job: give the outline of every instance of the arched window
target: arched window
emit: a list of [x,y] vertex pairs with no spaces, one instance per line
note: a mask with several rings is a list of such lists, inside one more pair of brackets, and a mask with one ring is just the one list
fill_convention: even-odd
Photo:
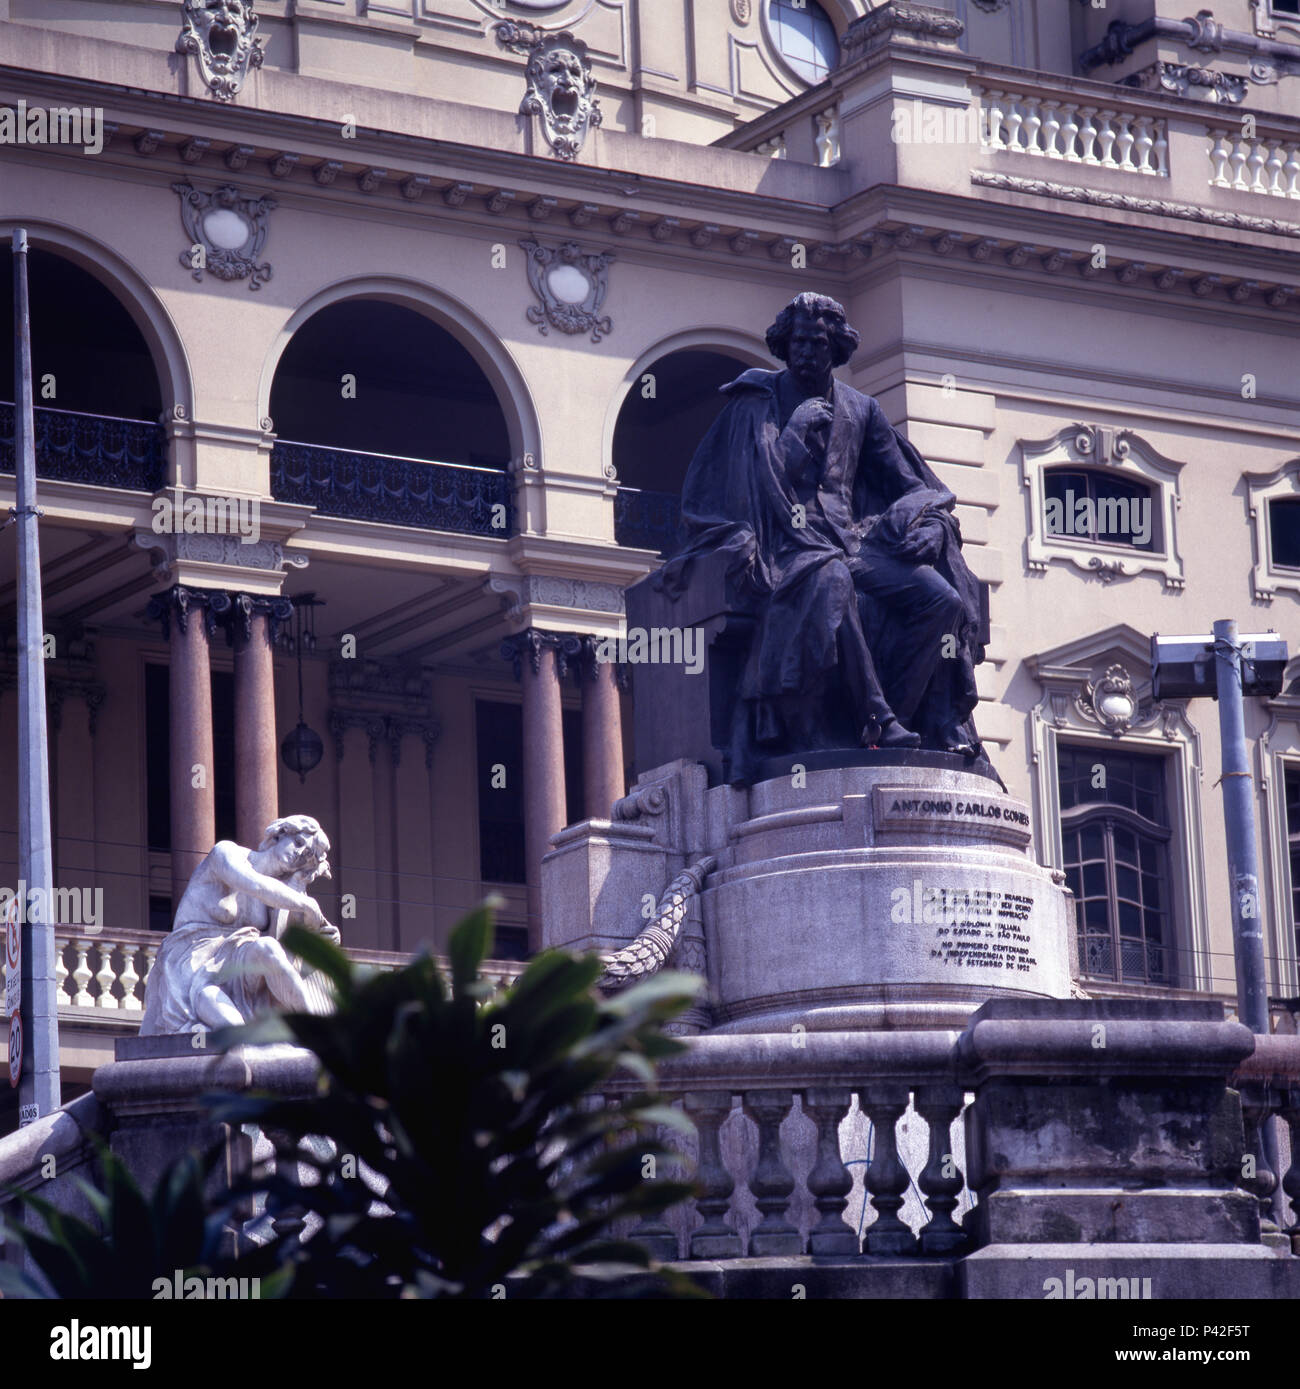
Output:
[[820,5],[813,0],[800,4],[793,0],[769,0],[768,17],[773,40],[779,53],[789,67],[810,84],[820,83],[839,63],[839,45],[834,25]]
[[507,422],[490,382],[469,351],[450,332],[409,307],[380,300],[358,299],[331,304],[313,315],[295,333],[277,365],[270,396],[270,411],[277,438],[272,455],[272,491],[276,499],[312,505],[324,514],[505,538],[511,530],[499,507],[510,508],[506,471],[510,453]]
[[670,552],[675,545],[682,487],[692,456],[726,401],[720,390],[750,365],[720,351],[689,348],[671,352],[655,361],[633,384],[618,414],[613,443],[613,461],[620,485],[615,514],[615,537],[620,545]]
[[[162,485],[166,437],[158,421],[162,406],[159,378],[147,342],[127,310],[109,289],[92,274],[51,251],[33,247],[28,251],[28,278],[35,415],[35,444],[38,475],[48,478],[149,491]],[[6,246],[0,253],[0,367],[0,471],[12,472],[13,411],[11,397],[14,373],[12,252]]]
[[1043,481],[1044,507],[1044,535],[1053,539],[1074,539],[1084,543],[1121,546],[1152,553],[1162,553],[1161,509],[1152,487],[1134,479],[1094,469],[1051,467],[1044,470]]
[[1084,976],[1112,981],[1168,985],[1177,984],[1179,973],[1170,926],[1170,881],[1167,847],[1171,837],[1166,806],[1164,758],[1154,755],[1101,752],[1097,748],[1062,745],[1057,756],[1065,878],[1077,901],[1080,966]]

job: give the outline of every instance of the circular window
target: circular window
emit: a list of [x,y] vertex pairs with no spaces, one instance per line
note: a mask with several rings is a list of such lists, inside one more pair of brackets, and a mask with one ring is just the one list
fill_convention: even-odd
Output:
[[811,84],[820,83],[839,62],[839,46],[834,26],[823,9],[813,0],[769,0],[768,17],[770,32],[776,48],[787,64],[802,78]]

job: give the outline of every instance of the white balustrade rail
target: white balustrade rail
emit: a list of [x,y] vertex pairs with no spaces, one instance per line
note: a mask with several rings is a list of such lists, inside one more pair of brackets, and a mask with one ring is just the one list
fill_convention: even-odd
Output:
[[976,89],[982,102],[981,141],[984,147],[998,153],[1017,154],[1159,177],[1168,177],[1168,124],[1154,117],[1136,115],[1117,108],[1084,105],[1064,99],[1023,95],[1014,92]]
[[1300,143],[1265,137],[1247,137],[1237,131],[1225,129],[1210,129],[1207,151],[1211,166],[1209,180],[1210,186],[1258,194],[1300,199]]
[[[88,1018],[136,1022],[143,1011],[146,981],[165,935],[150,930],[119,928],[93,933],[57,931],[56,979],[60,1008],[77,1010]],[[347,951],[356,963],[387,970],[397,969],[407,962],[408,957],[397,953],[357,949]],[[483,974],[501,987],[512,983],[525,966],[521,963],[510,961],[485,961]],[[445,972],[446,960],[439,959]]]

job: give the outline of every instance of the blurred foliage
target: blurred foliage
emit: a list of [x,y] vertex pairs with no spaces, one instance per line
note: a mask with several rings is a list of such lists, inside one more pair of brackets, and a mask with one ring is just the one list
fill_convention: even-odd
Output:
[[[333,1015],[277,1014],[213,1037],[218,1046],[287,1041],[315,1052],[322,1066],[319,1093],[303,1100],[251,1095],[207,1097],[213,1116],[230,1124],[256,1124],[275,1144],[277,1160],[254,1171],[232,1195],[265,1199],[265,1210],[281,1230],[258,1253],[273,1258],[286,1278],[280,1290],[292,1297],[502,1297],[578,1294],[699,1295],[684,1276],[654,1267],[642,1246],[609,1235],[616,1221],[661,1212],[691,1193],[690,1186],[652,1174],[675,1156],[655,1139],[656,1125],[692,1132],[688,1119],[653,1094],[655,1061],[685,1049],[663,1026],[692,1001],[702,981],[691,975],[666,972],[609,999],[596,995],[601,960],[549,950],[535,957],[512,986],[500,990],[481,972],[492,938],[492,911],[485,905],[458,924],[449,941],[449,980],[427,952],[397,972],[367,972],[354,966],[338,947],[309,930],[287,931],[283,944],[329,979],[338,1004]],[[607,1107],[599,1096],[616,1071],[646,1088]],[[303,1240],[296,1233],[309,1211],[323,1222]]]

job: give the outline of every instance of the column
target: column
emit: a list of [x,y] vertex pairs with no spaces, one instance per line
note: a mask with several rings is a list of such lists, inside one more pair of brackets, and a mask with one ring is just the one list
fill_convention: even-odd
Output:
[[273,653],[276,621],[284,616],[278,608],[293,609],[287,600],[268,600],[241,593],[233,598],[236,838],[240,844],[257,849],[268,825],[278,818],[278,742],[276,734]]
[[614,662],[599,662],[594,657],[599,638],[583,637],[579,674],[582,696],[582,724],[584,767],[584,812],[587,818],[608,819],[614,802],[625,796],[621,701],[619,682],[620,667]]
[[550,848],[550,838],[565,826],[567,820],[560,679],[557,664],[559,640],[551,634],[529,629],[503,643],[502,655],[514,660],[516,677],[522,680],[525,844],[529,946],[534,951],[542,948],[541,883],[541,861]]
[[209,642],[214,612],[224,610],[229,601],[226,595],[176,585],[165,594],[150,599],[149,616],[161,617],[169,644],[170,786],[170,821],[173,909],[179,901],[194,869],[215,843],[215,807]]

